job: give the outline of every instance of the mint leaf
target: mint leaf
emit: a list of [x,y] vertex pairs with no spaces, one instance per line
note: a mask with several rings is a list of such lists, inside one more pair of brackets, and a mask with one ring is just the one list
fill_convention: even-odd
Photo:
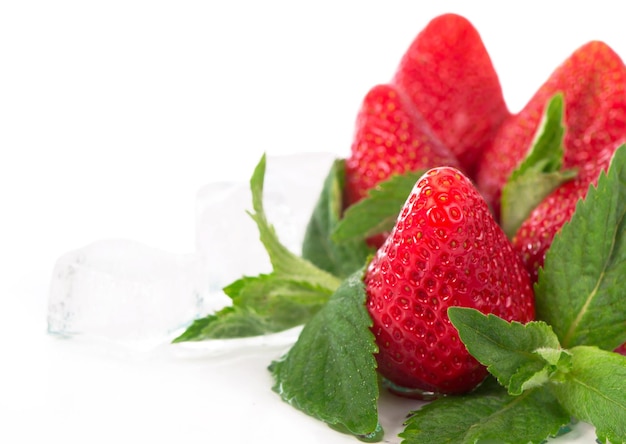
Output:
[[262,317],[242,307],[228,306],[216,313],[196,320],[179,336],[173,340],[173,343],[177,343],[189,341],[201,341],[211,339],[220,339],[245,337],[261,335],[273,330]]
[[503,189],[502,194],[501,225],[508,238],[512,239],[522,224],[530,215],[533,209],[537,207],[548,195],[566,181],[573,179],[577,175],[574,170],[550,172],[540,174],[528,173],[508,183]]
[[565,149],[563,143],[565,131],[564,120],[564,99],[562,93],[558,93],[549,99],[534,139],[531,145],[531,149],[524,160],[511,174],[510,179],[514,180],[522,176],[530,171],[541,172],[558,171],[562,166],[563,158]]
[[305,323],[326,303],[332,292],[322,288],[312,286],[306,282],[297,282],[271,275],[262,275],[255,277],[246,277],[236,281],[224,289],[225,293],[233,299],[233,306],[228,306],[216,313],[194,321],[174,342],[247,337],[282,331]]
[[391,230],[395,224],[397,217],[410,193],[418,180],[423,175],[424,171],[409,171],[403,174],[394,174],[388,179],[380,183],[374,188],[370,190],[365,198],[347,208],[343,217],[334,230],[333,239],[338,242],[343,242],[355,240],[362,240],[377,234]]
[[563,123],[564,107],[563,95],[559,93],[552,97],[545,108],[544,115],[527,156],[511,174],[502,190],[501,207],[501,226],[509,238],[513,237],[523,222],[544,198],[564,182],[573,178],[576,174],[574,170],[561,171],[564,153],[563,141],[565,130]]
[[535,288],[537,317],[550,324],[559,338],[562,346],[568,348],[578,345],[595,345],[603,349],[612,350],[626,341],[626,305],[624,301],[623,279],[626,274],[626,163],[626,146],[621,146],[615,153],[607,175],[603,173],[599,177],[597,188],[591,185],[585,199],[578,202],[575,213],[556,235],[546,255],[543,269],[539,270],[538,282]]
[[304,323],[310,319],[328,300],[332,293],[329,289],[312,285],[308,282],[300,282],[287,278],[283,279],[275,275],[259,275],[258,277],[244,278],[224,288],[224,292],[231,297],[235,306],[247,307],[268,318],[278,327],[276,331],[284,330]]
[[559,362],[564,366],[568,365],[566,357],[561,362],[561,355],[568,353],[561,349],[557,337],[549,326],[542,322],[531,322],[524,324],[517,322],[508,322],[492,314],[485,315],[475,309],[459,307],[449,307],[448,312],[449,318],[457,330],[462,341],[473,356],[486,367],[490,373],[495,376],[502,385],[508,388],[510,394],[519,395],[523,391],[546,383],[551,375],[559,368]]
[[570,414],[583,421],[593,424],[596,429],[596,434],[601,442],[621,443],[626,442],[626,357],[615,353],[588,346],[578,346],[571,349],[572,357],[572,370],[564,375],[563,382],[552,384],[552,389],[558,400]]
[[292,280],[303,282],[308,282],[313,285],[333,291],[339,286],[340,279],[317,267],[307,260],[296,255],[283,245],[280,242],[273,226],[267,221],[263,206],[263,190],[266,160],[267,156],[263,155],[252,175],[250,183],[254,213],[249,213],[256,223],[260,233],[260,239],[268,253],[274,274],[280,277],[287,277]]
[[343,197],[345,165],[344,160],[338,160],[333,163],[325,181],[323,188],[306,230],[302,248],[302,256],[322,269],[342,278],[361,268],[365,263],[371,251],[362,239],[354,239],[349,242],[339,244],[331,236],[339,223],[343,209]]
[[441,398],[426,405],[419,410],[412,413],[406,422],[405,430],[401,434],[403,444],[437,444],[491,442],[505,442],[513,444],[542,443],[545,439],[558,433],[560,428],[570,422],[570,416],[558,403],[548,390],[530,390],[519,396],[511,396],[490,377],[474,392],[467,395]]
[[327,303],[304,327],[297,342],[285,356],[271,364],[270,369],[275,380],[274,390],[288,403],[308,414],[325,422],[340,430],[345,430],[354,435],[380,435],[377,410],[378,384],[374,354],[377,350],[370,328],[372,324],[365,306],[366,293],[362,278],[363,272],[362,268],[345,280]]
[[188,341],[199,341],[208,339],[245,337],[277,332],[306,323],[326,302],[340,284],[340,279],[323,270],[306,260],[294,254],[280,242],[274,228],[267,220],[263,206],[263,193],[266,159],[264,154],[253,172],[250,182],[254,212],[249,213],[258,226],[261,240],[270,258],[273,269],[273,273],[254,277],[244,277],[227,286],[224,291],[233,300],[233,305],[200,319],[195,320],[182,334],[173,340],[174,343]]

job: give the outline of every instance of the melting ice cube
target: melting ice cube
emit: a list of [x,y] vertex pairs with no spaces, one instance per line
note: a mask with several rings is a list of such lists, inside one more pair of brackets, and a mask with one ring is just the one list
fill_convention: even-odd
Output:
[[201,258],[196,255],[175,255],[129,240],[102,240],[66,254],[59,258],[54,268],[50,290],[48,312],[48,329],[50,333],[68,336],[79,334],[103,338],[139,349],[149,349],[172,339],[194,319],[203,314],[203,299],[207,292],[207,283]]
[[[258,229],[246,211],[252,209],[249,183],[210,183],[198,192],[196,222],[196,253],[187,255],[177,255],[155,249],[131,240],[103,240],[66,254],[59,258],[54,268],[49,297],[48,318],[48,332],[65,336],[82,335],[101,338],[138,349],[149,349],[170,341],[195,319],[221,308],[230,302],[222,292],[224,286],[245,275],[255,275],[272,270],[267,255],[259,239]],[[313,153],[288,156],[268,157],[264,193],[264,204],[268,219],[275,227],[281,241],[295,253],[299,253],[306,226],[335,156],[329,153]]]

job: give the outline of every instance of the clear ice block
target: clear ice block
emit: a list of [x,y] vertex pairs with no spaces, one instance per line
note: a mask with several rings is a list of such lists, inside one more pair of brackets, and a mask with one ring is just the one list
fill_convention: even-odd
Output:
[[[136,349],[150,349],[170,341],[179,334],[195,319],[218,310],[231,302],[222,291],[223,287],[241,277],[271,271],[271,265],[260,241],[257,227],[246,211],[252,208],[249,184],[245,182],[223,182],[206,184],[197,194],[196,221],[196,250],[194,254],[178,255],[155,249],[134,241],[118,239],[102,240],[66,254],[59,258],[54,268],[50,289],[48,311],[48,329],[50,333],[65,336],[81,335],[111,341]],[[329,153],[313,153],[287,156],[268,156],[264,192],[264,204],[268,219],[275,227],[281,241],[295,253],[299,253],[306,226],[335,156]]]
[[204,272],[205,268],[200,257],[194,254],[186,255],[175,255],[129,240],[113,239],[95,242],[85,247],[67,253],[58,259],[54,268],[50,288],[48,312],[48,332],[62,336],[85,335],[121,343],[132,348],[149,349],[171,340],[178,334],[194,319],[203,315],[203,301],[207,293],[208,283]]

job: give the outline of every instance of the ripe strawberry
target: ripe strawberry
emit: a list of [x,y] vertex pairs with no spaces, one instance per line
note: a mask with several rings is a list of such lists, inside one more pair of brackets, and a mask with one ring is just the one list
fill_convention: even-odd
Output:
[[417,36],[401,60],[392,82],[407,93],[416,108],[424,117],[435,133],[451,150],[459,160],[464,172],[472,177],[484,150],[490,143],[498,127],[510,114],[504,101],[498,77],[478,32],[468,20],[456,14],[444,14],[433,19]]
[[[390,235],[369,264],[364,277],[367,294],[367,307],[373,321],[372,329],[379,347],[377,358],[380,373],[395,386],[395,390],[407,396],[420,396],[420,391],[438,394],[467,393],[483,380],[488,372],[467,351],[447,316],[447,308],[451,306],[473,307],[484,313],[493,313],[509,321],[528,322],[534,318],[534,299],[528,274],[504,233],[494,220],[486,203],[467,177],[454,167],[440,167],[429,170],[416,184],[405,204]],[[410,390],[403,393],[398,387]]]
[[566,131],[564,143],[565,149],[564,168],[579,168],[584,179],[589,183],[597,177],[600,170],[606,166],[615,142],[626,140],[626,68],[617,54],[603,42],[593,41],[580,47],[556,69],[521,111],[504,122],[490,147],[484,153],[477,175],[478,188],[493,207],[495,214],[499,217],[499,201],[502,188],[511,173],[528,152],[549,99],[558,92],[563,93]]
[[[502,187],[510,173],[524,156],[532,141],[545,105],[550,97],[558,91],[563,93],[565,101],[565,122],[566,126],[564,168],[578,168],[578,176],[572,181],[565,183],[543,200],[523,223],[513,238],[513,243],[531,276],[531,281],[536,283],[539,268],[543,266],[545,255],[556,233],[573,215],[577,201],[586,195],[589,185],[597,183],[601,171],[607,170],[613,153],[626,139],[626,67],[618,55],[603,42],[593,41],[580,47],[554,72],[520,113],[503,124],[493,145],[485,154],[478,176],[479,187],[487,198],[497,202]],[[497,212],[499,206],[493,205]]]
[[365,196],[369,190],[395,173],[401,173],[443,165],[457,165],[457,161],[448,149],[432,132],[422,117],[398,89],[390,85],[377,85],[370,90],[365,97],[358,114],[351,152],[345,163],[345,207],[353,204]]

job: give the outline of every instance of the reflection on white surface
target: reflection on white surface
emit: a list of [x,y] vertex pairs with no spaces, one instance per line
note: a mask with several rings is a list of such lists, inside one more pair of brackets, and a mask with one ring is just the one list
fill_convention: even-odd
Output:
[[[353,437],[341,434],[283,402],[271,389],[273,381],[266,366],[286,352],[297,334],[295,330],[279,339],[266,339],[263,345],[258,338],[250,340],[236,340],[232,343],[209,343],[165,345],[141,354],[90,339],[78,338],[67,341],[48,336],[45,345],[46,353],[42,362],[47,368],[47,389],[16,417],[4,424],[0,436],[21,436],[20,440],[7,442],[109,443],[114,442],[185,442],[194,437],[204,437],[208,443],[240,443],[255,442],[271,444],[304,443],[355,444],[359,442]],[[418,401],[405,399],[383,392],[379,402],[380,421],[386,432],[383,443],[398,444],[402,441],[397,436],[407,413],[423,405]],[[564,444],[591,444],[595,439],[593,429],[585,424],[577,424],[573,431],[549,442]],[[37,419],[37,426],[32,425],[33,414]]]

